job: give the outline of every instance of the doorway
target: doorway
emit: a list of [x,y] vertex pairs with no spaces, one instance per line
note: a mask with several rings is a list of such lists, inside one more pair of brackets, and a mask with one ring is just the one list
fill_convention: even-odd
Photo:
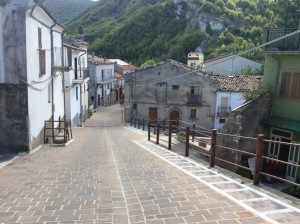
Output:
[[[291,147],[292,146],[278,143],[271,143],[269,146],[268,151],[269,157],[280,160],[286,162],[288,162],[291,152]],[[271,140],[275,141],[284,142],[290,143],[292,138],[292,132],[285,131],[280,129],[272,128],[271,131]],[[290,176],[292,174],[291,170],[288,165],[281,163],[277,165],[281,168],[277,170],[280,171],[279,175],[280,177],[288,179],[288,172]],[[293,156],[291,156],[291,159],[293,159]]]
[[171,125],[177,125],[177,119],[181,118],[180,117],[180,111],[177,109],[172,109],[169,114],[169,118],[171,123]]
[[149,107],[149,120],[150,122],[156,120],[157,120],[157,108],[155,107]]

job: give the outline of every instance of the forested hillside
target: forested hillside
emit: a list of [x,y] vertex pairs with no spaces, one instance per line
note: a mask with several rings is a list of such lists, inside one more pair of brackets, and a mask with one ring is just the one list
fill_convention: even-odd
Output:
[[86,10],[90,7],[96,4],[96,2],[91,0],[44,0],[43,4],[62,22],[66,22],[72,19],[80,13]]
[[[201,47],[207,59],[222,55],[244,51],[262,43],[262,35],[264,27],[282,27],[286,25],[291,28],[298,26],[299,19],[294,12],[300,8],[300,1],[276,0],[173,0],[103,0],[78,16],[67,24],[68,34],[75,37],[77,33],[78,27],[83,27],[85,39],[90,43],[89,51],[93,51],[98,55],[110,58],[121,58],[138,65],[152,59],[158,61],[170,58],[185,63],[188,52],[195,50],[197,46]],[[248,57],[258,60],[262,59],[262,54],[258,51],[248,53]]]

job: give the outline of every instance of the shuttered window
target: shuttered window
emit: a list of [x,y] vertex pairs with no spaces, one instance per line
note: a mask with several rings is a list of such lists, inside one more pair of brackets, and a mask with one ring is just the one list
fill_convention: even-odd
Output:
[[190,118],[192,119],[196,119],[197,117],[197,109],[190,109]]
[[291,99],[295,99],[300,100],[300,87],[299,89],[300,83],[300,71],[283,71],[281,75],[280,85],[279,92],[279,97],[287,98]]
[[44,49],[43,51],[42,40],[42,29],[40,28],[38,28],[38,43],[39,59],[39,75],[41,76],[46,74],[46,53]]
[[46,73],[46,51],[44,50],[39,50],[39,62],[40,76],[47,74]]

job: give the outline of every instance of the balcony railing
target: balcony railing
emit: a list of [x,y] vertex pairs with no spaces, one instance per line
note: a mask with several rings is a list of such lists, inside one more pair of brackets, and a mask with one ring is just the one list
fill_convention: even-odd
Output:
[[187,100],[187,104],[190,105],[196,105],[194,106],[198,105],[201,105],[201,94],[197,95],[190,95],[188,92]]
[[[283,52],[281,51],[290,52],[300,51],[300,33],[297,33],[297,34],[290,36],[270,44],[266,45],[264,49],[266,51],[274,52],[278,51]],[[265,33],[266,37],[264,38],[266,43],[276,39],[284,36],[293,32],[297,30],[298,29],[270,29]]]
[[86,79],[89,78],[89,69],[87,68],[83,68],[80,70],[79,68],[76,74],[75,72],[75,77],[73,81],[76,82],[81,82]]
[[231,107],[218,107],[217,116],[218,117],[228,117],[231,111]]
[[96,77],[96,82],[99,83],[107,83],[112,82],[116,80],[115,76],[111,75],[113,76]]
[[68,71],[70,70],[70,66],[64,59],[64,62],[62,62],[62,48],[56,47],[53,50],[53,66],[54,70],[63,71]]

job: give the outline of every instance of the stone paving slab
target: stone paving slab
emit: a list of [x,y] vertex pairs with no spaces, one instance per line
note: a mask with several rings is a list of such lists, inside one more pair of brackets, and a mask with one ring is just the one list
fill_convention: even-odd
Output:
[[[244,207],[271,223],[300,223],[300,210],[297,208],[271,197],[240,183],[235,181],[204,166],[190,159],[177,154],[146,140],[135,141],[135,143],[162,159],[177,167],[201,182]],[[193,170],[189,168],[193,166]],[[207,207],[207,204],[203,205]],[[206,172],[202,171],[206,170]]]
[[[227,178],[211,172],[205,167],[186,158],[172,153],[145,140],[145,135],[122,127],[116,117],[120,115],[120,108],[114,107],[107,110],[101,108],[101,113],[95,113],[87,123],[86,127],[73,129],[74,142],[64,147],[56,147],[44,146],[39,150],[25,156],[21,156],[0,169],[0,223],[73,224],[83,223],[88,224],[139,224],[172,224],[181,223],[232,224],[296,223],[295,220],[299,220],[297,210],[282,208],[268,197],[262,196],[257,198],[258,192],[247,192],[239,184],[232,182]],[[260,213],[255,210],[255,203],[263,202],[264,211]],[[224,193],[220,188],[228,184]],[[241,199],[235,200],[236,195]]]

